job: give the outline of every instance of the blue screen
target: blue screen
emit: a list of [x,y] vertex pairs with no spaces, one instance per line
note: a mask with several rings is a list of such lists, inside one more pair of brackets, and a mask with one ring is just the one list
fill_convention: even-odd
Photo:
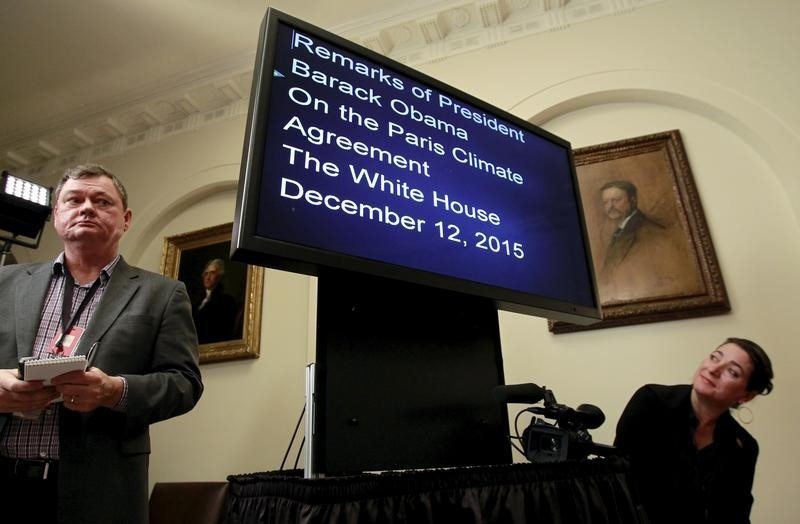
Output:
[[271,69],[262,71],[259,106],[263,140],[251,147],[262,147],[263,161],[255,175],[260,177],[254,236],[384,264],[388,264],[592,308],[597,307],[568,143],[425,76],[337,43],[279,20],[267,41]]

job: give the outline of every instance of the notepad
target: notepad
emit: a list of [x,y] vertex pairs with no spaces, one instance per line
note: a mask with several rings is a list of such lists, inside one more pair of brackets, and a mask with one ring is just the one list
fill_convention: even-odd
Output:
[[75,355],[64,357],[38,358],[22,358],[19,363],[19,374],[22,380],[29,381],[43,380],[45,385],[50,385],[52,378],[65,373],[78,370],[85,371],[87,364],[87,360],[85,355]]

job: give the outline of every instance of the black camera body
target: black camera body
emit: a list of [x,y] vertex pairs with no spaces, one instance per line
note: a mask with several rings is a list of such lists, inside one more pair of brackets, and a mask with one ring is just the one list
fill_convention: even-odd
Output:
[[523,450],[526,457],[531,463],[550,463],[585,458],[591,455],[605,456],[614,454],[615,449],[610,446],[595,444],[587,429],[596,429],[604,422],[605,416],[599,408],[586,404],[579,405],[577,410],[557,403],[552,392],[544,387],[544,405],[540,407],[530,407],[524,410],[554,420],[549,422],[535,416],[528,427],[524,430],[521,438]]

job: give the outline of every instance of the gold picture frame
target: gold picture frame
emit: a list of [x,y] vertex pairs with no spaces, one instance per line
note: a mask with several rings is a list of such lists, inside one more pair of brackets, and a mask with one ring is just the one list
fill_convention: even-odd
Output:
[[[181,281],[186,285],[192,304],[192,310],[198,332],[200,363],[259,358],[264,268],[231,261],[229,256],[232,233],[232,222],[177,235],[165,237],[161,263],[161,274]],[[213,287],[214,291],[206,292],[203,283],[210,261],[218,259],[222,262],[221,266],[215,261],[210,267],[216,271],[224,266],[224,275],[220,283]]]
[[[550,331],[556,334],[594,329],[722,314],[730,312],[730,303],[679,130],[672,130],[578,149],[574,151],[576,170],[604,320],[592,325],[582,326],[552,320],[548,322]],[[638,209],[637,213],[625,214],[629,208]]]

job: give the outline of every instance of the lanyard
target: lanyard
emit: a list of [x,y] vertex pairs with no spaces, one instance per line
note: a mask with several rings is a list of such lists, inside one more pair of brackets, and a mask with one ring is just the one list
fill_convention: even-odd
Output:
[[55,345],[59,352],[63,346],[63,342],[66,335],[72,330],[84,309],[88,304],[99,287],[101,283],[101,277],[97,278],[87,292],[74,314],[70,318],[70,312],[72,308],[74,285],[74,280],[65,266],[63,269],[65,282],[64,284],[61,319],[62,329],[62,333]]

